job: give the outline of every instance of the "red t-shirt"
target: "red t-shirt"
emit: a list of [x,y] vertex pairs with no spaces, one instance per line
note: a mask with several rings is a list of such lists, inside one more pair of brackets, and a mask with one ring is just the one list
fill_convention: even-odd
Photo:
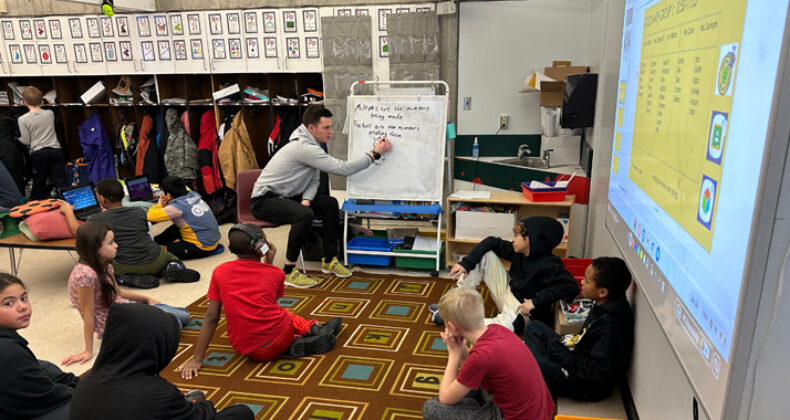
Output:
[[249,259],[241,259],[221,264],[214,269],[207,294],[208,299],[224,304],[230,345],[242,355],[257,349],[280,335],[283,329],[288,327],[290,321],[286,310],[278,305],[277,300],[284,292],[284,272],[280,268]]
[[467,388],[476,389],[481,387],[492,396],[495,403],[506,419],[524,419],[551,420],[554,409],[554,404],[537,362],[525,344],[512,332],[503,326],[491,324],[470,350],[469,356],[462,366],[456,380]]

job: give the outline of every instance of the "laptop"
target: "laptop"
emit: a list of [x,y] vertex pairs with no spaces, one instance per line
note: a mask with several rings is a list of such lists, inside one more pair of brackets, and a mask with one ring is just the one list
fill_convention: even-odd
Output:
[[155,202],[159,199],[153,195],[153,192],[147,177],[144,174],[139,176],[131,177],[125,179],[125,183],[129,194],[129,201],[142,201]]
[[77,219],[85,220],[92,215],[100,212],[101,208],[97,200],[93,184],[89,183],[88,185],[62,188],[60,194],[62,199],[72,205],[74,209],[74,214]]

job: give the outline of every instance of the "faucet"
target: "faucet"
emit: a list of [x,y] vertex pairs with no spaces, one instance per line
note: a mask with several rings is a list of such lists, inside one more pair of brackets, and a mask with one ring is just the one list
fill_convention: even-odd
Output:
[[518,147],[518,151],[517,155],[518,159],[524,158],[532,153],[528,145],[524,144],[523,144]]
[[542,158],[546,163],[546,167],[549,168],[550,166],[550,161],[551,153],[555,150],[553,149],[545,149],[543,153],[543,158]]

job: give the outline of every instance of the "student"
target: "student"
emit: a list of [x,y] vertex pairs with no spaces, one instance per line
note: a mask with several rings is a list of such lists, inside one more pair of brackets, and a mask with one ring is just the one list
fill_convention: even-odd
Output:
[[[99,204],[105,211],[92,216],[87,220],[107,223],[113,232],[115,241],[118,245],[117,255],[113,261],[113,266],[116,276],[126,275],[130,273],[135,274],[155,276],[162,272],[166,265],[172,261],[178,261],[177,257],[171,253],[166,251],[164,247],[155,243],[149,233],[149,224],[145,210],[139,207],[123,207],[122,201],[125,194],[121,184],[117,179],[105,178],[98,182],[96,189]],[[64,215],[74,236],[80,225],[73,212],[73,208],[68,202],[60,201],[60,210]],[[170,276],[169,280],[194,280],[185,276]]]
[[196,259],[214,255],[219,244],[220,234],[217,221],[207,203],[194,191],[188,191],[186,186],[180,178],[173,176],[167,176],[161,180],[160,185],[162,193],[157,204],[149,208],[147,215],[149,221],[154,222],[172,221],[172,225],[154,238],[156,243],[167,247],[167,251],[175,255],[181,260]]
[[[482,298],[474,288],[454,288],[442,296],[438,305],[439,314],[445,321],[445,331],[440,335],[448,350],[448,358],[446,368],[440,383],[439,396],[430,399],[423,405],[423,418],[427,420],[462,419],[524,419],[547,420],[552,419],[554,404],[545,383],[539,374],[539,369],[535,359],[514,333],[499,325],[494,324],[486,326],[484,322],[484,306]],[[478,400],[472,391],[481,390]],[[474,345],[470,351],[467,347],[467,343]]]
[[[497,323],[513,330],[515,321],[520,323],[518,313],[549,325],[553,324],[552,304],[558,300],[571,300],[579,294],[579,288],[572,274],[566,270],[560,258],[552,254],[552,250],[561,242],[564,232],[562,225],[555,219],[543,216],[534,216],[522,220],[515,225],[513,241],[506,241],[496,237],[488,237],[481,242],[464,258],[450,269],[450,276],[459,280],[457,285],[465,287],[477,287],[481,281],[485,282],[500,313],[495,318],[487,320],[487,323]],[[510,269],[506,272],[499,257],[511,262]],[[434,316],[434,321],[441,324],[441,319]],[[431,310],[435,312],[435,305],[431,305]]]
[[329,155],[320,145],[329,143],[332,133],[332,113],[321,105],[310,105],[304,112],[301,125],[291,134],[290,142],[276,153],[261,172],[255,183],[251,196],[251,213],[258,219],[274,223],[291,225],[285,259],[286,284],[299,287],[311,287],[317,285],[321,280],[309,277],[294,268],[305,239],[305,235],[316,217],[322,221],[324,256],[322,260],[322,273],[332,273],[339,277],[348,277],[352,275],[350,270],[337,261],[338,224],[339,214],[337,199],[328,195],[317,195],[321,171],[340,176],[349,176],[366,168],[392,149],[392,144],[385,138],[379,139],[371,151],[348,161],[337,159]]
[[215,332],[224,303],[229,339],[234,349],[254,360],[263,361],[273,360],[284,353],[299,357],[327,352],[334,348],[336,335],[341,329],[341,318],[337,317],[322,326],[318,326],[315,319],[307,320],[279,306],[277,301],[284,293],[284,272],[271,264],[276,253],[274,245],[267,242],[261,228],[251,224],[237,224],[231,228],[228,236],[230,250],[239,259],[218,265],[213,272],[207,295],[209,303],[193,357],[179,369],[183,378],[190,379],[201,369],[206,350]]
[[96,361],[92,369],[83,379],[74,392],[70,413],[72,419],[164,419],[201,419],[252,420],[254,415],[251,409],[244,405],[235,405],[217,413],[212,403],[203,399],[193,402],[188,401],[178,388],[158,375],[172,359],[178,349],[181,328],[177,319],[170,315],[145,305],[137,304],[114,304],[109,310],[105,335]]
[[29,86],[22,91],[23,101],[29,112],[19,117],[18,122],[20,133],[19,142],[28,147],[31,158],[33,174],[33,187],[31,193],[31,200],[47,198],[51,189],[47,184],[47,178],[51,180],[55,187],[61,187],[65,185],[65,160],[55,132],[54,121],[54,113],[50,110],[41,109],[43,93],[35,86]]
[[10,173],[9,173],[4,164],[0,161],[0,212],[7,211],[15,206],[20,204],[22,196]]
[[79,379],[70,373],[65,373],[52,363],[37,359],[28,347],[28,342],[16,332],[29,326],[32,313],[32,309],[27,290],[21,280],[9,274],[0,273],[0,373],[0,419],[11,419],[68,420],[69,406],[72,396],[73,388],[77,386]]
[[66,366],[79,362],[83,364],[93,358],[93,336],[94,332],[101,338],[104,332],[108,309],[114,303],[127,303],[134,301],[155,305],[163,311],[174,314],[184,326],[189,322],[189,313],[183,308],[178,308],[165,305],[153,298],[119,288],[115,280],[113,267],[111,263],[116,254],[117,245],[114,241],[114,234],[105,223],[89,221],[78,228],[76,238],[76,249],[79,256],[79,261],[72,270],[68,282],[69,296],[72,304],[79,312],[84,324],[83,332],[85,346],[82,352],[69,356],[61,362]]
[[582,285],[584,297],[593,300],[594,307],[577,335],[560,336],[546,326],[539,323],[529,323],[525,329],[524,341],[537,359],[544,378],[552,394],[566,396],[579,400],[600,401],[611,395],[613,388],[625,380],[625,373],[629,365],[633,346],[633,316],[625,293],[631,282],[631,274],[622,259],[613,257],[598,257],[586,270]]

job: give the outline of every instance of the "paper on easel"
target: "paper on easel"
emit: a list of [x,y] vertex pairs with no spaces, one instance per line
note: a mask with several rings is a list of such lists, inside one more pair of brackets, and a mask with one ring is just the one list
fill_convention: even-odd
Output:
[[533,71],[527,77],[524,82],[524,88],[519,91],[521,93],[532,92],[536,92],[541,90],[540,86],[542,82],[555,82],[556,80],[549,77],[544,74],[539,72]]

